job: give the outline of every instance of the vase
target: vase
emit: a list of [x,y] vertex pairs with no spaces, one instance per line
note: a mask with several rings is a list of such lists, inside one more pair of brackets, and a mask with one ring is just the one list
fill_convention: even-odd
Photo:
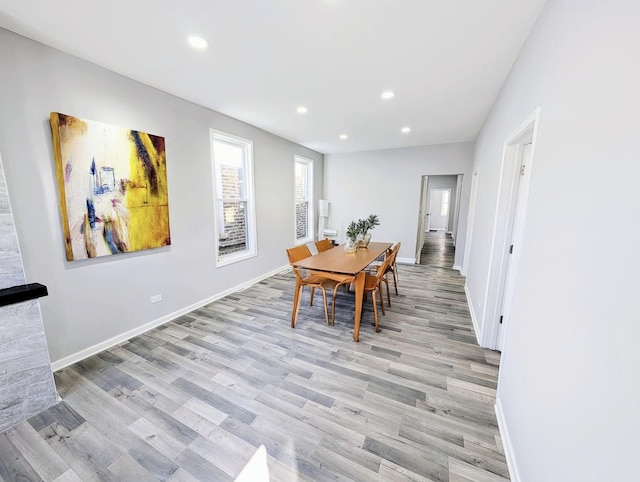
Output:
[[366,234],[362,234],[358,235],[358,248],[367,248],[369,243],[371,239],[371,233],[364,233]]
[[355,240],[351,239],[347,239],[344,248],[347,253],[355,253],[357,249],[357,245]]

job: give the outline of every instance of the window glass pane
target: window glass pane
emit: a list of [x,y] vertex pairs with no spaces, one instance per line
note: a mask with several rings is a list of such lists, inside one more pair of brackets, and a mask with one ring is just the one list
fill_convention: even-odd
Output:
[[297,202],[296,205],[296,239],[304,238],[308,236],[308,202]]
[[311,240],[313,235],[312,222],[312,208],[311,204],[312,200],[312,178],[313,166],[312,161],[296,157],[295,164],[295,235],[297,241],[302,241]]
[[219,201],[223,214],[218,220],[219,224],[218,228],[219,238],[219,255],[224,255],[236,252],[247,250],[247,220],[246,216],[247,210],[247,203],[243,201]]
[[301,201],[307,199],[308,185],[307,187],[308,179],[308,168],[307,164],[299,162],[295,162],[295,179],[296,187],[295,191],[296,197],[296,201]]
[[448,191],[443,191],[442,193],[441,210],[440,215],[443,216],[447,216],[449,212],[449,200],[450,192]]
[[216,166],[216,174],[218,178],[218,185],[221,191],[217,194],[219,198],[228,199],[242,199],[246,198],[244,178],[244,164],[245,158],[243,146],[218,140],[215,140],[213,144],[214,157]]

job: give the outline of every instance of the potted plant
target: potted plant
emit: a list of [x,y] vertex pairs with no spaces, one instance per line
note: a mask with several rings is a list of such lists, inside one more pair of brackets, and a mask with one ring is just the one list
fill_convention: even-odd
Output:
[[354,253],[357,249],[357,245],[356,243],[358,235],[358,227],[356,222],[352,221],[349,225],[346,230],[346,238],[345,251],[348,253]]
[[358,239],[357,239],[359,247],[366,248],[370,242],[371,236],[370,230],[374,229],[376,226],[380,224],[379,219],[377,215],[371,214],[367,218],[363,219],[359,219],[356,224],[358,232]]
[[379,219],[377,215],[372,214],[366,218],[351,222],[347,228],[346,233],[347,243],[344,248],[349,252],[354,252],[359,247],[366,248],[370,242],[371,236],[370,230],[374,229],[378,225],[380,224]]

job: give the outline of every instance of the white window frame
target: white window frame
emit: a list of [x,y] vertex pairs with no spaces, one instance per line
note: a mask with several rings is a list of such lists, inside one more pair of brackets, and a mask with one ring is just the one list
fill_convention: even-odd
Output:
[[[254,181],[253,141],[210,128],[210,134],[212,174],[213,178],[213,196],[215,225],[214,226],[215,238],[216,268],[224,266],[257,256],[257,246],[256,225]],[[246,236],[246,250],[223,255],[219,255],[219,227],[223,222],[220,203],[224,200],[217,195],[222,191],[221,182],[216,173],[216,161],[214,151],[214,145],[216,141],[228,143],[242,148],[244,152],[243,172],[245,187],[245,197],[236,200],[246,202],[247,210],[245,219],[247,231]]]
[[[294,240],[296,245],[305,244],[314,241],[315,237],[315,222],[314,199],[313,185],[314,179],[314,161],[297,155],[294,158],[294,215],[293,228]],[[295,188],[296,190],[296,174],[295,172],[297,164],[302,164],[306,166],[307,174],[307,183],[308,189],[306,195],[306,199],[308,207],[307,217],[308,221],[308,229],[307,236],[302,238],[297,238],[296,209],[297,202]]]

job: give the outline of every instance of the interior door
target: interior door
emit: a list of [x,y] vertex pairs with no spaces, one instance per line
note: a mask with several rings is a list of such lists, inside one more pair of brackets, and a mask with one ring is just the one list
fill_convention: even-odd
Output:
[[518,162],[519,168],[516,170],[515,183],[517,183],[517,191],[513,213],[508,222],[509,228],[509,254],[505,268],[504,276],[505,280],[503,287],[499,294],[501,301],[500,321],[498,326],[497,349],[503,352],[505,330],[502,321],[503,317],[508,313],[513,290],[513,284],[515,276],[515,271],[512,257],[513,253],[515,238],[521,223],[523,222],[522,206],[523,202],[523,190],[526,184],[519,179],[524,175],[524,171],[529,162],[532,144],[530,142],[522,146]]
[[427,204],[428,182],[429,176],[422,176],[422,177],[419,212],[418,227],[416,248],[416,252],[415,256],[416,260],[416,264],[420,264],[421,251],[424,244],[425,232],[428,228],[427,220],[426,219]]
[[428,230],[442,231],[446,231],[448,227],[449,210],[451,193],[450,189],[445,190],[439,189],[432,189],[430,192],[430,196],[428,220]]

